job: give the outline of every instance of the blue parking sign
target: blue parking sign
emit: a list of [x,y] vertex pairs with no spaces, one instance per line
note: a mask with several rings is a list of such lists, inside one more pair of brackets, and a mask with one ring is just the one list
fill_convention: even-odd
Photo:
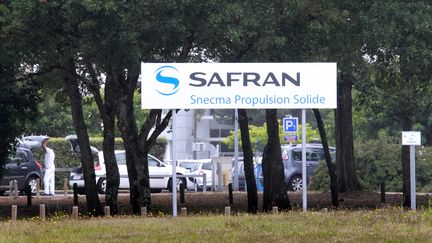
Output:
[[287,133],[297,133],[298,131],[298,118],[296,117],[285,117],[287,118],[283,118],[283,131]]

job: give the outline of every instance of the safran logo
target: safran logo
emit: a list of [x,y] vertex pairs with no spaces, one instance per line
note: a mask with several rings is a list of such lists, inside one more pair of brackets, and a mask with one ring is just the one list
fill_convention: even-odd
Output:
[[167,65],[168,66],[163,66],[159,68],[155,71],[155,90],[160,94],[165,96],[169,96],[174,94],[179,90],[179,86],[180,80],[176,77],[178,77],[180,73],[175,67]]

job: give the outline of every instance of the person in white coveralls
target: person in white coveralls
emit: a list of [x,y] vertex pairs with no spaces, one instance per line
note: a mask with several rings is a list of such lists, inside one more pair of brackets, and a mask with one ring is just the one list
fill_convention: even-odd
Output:
[[44,181],[43,179],[44,185],[44,195],[49,195],[54,196],[55,194],[55,163],[54,165],[55,158],[55,154],[53,150],[51,148],[47,147],[48,139],[47,139],[42,142],[42,147],[45,152],[45,157],[44,164],[45,168]]

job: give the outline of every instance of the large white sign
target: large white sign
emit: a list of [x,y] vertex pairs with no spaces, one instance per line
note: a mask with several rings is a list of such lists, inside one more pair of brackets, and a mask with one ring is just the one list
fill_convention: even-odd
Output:
[[337,107],[337,70],[336,63],[141,63],[141,81],[142,109],[224,109],[243,108],[248,109],[281,108],[288,109],[329,108],[333,109]]

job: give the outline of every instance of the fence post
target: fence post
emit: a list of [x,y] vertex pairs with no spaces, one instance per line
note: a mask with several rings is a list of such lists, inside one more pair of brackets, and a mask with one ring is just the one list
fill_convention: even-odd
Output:
[[228,184],[229,196],[229,203],[231,207],[233,204],[233,190],[232,183],[230,183]]
[[185,202],[185,185],[186,184],[182,183],[180,185],[180,204],[184,204]]
[[36,197],[39,197],[40,195],[40,178],[37,178],[36,181]]
[[11,219],[13,223],[14,222],[17,220],[17,205],[12,205]]
[[14,198],[17,198],[18,196],[18,184],[17,180],[13,180],[13,190]]
[[64,186],[63,184],[64,190],[64,196],[67,197],[68,193],[68,179],[66,178],[64,178]]
[[74,220],[78,220],[78,206],[73,206],[72,211],[72,219]]
[[27,206],[31,206],[32,204],[32,198],[31,187],[30,185],[26,185],[25,188],[25,192],[27,196]]
[[74,183],[73,186],[73,204],[74,206],[78,206],[78,194],[77,183]]
[[230,206],[226,206],[225,209],[225,214],[226,216],[230,216],[231,214],[231,207]]
[[10,198],[12,198],[14,193],[13,191],[14,183],[12,179],[9,183],[9,194]]
[[385,188],[385,184],[383,181],[380,185],[380,191],[381,199],[381,203],[384,204],[386,203],[386,199],[385,190],[386,192]]
[[182,207],[181,210],[181,216],[187,216],[187,208],[186,207]]
[[207,190],[207,178],[205,172],[203,175],[203,192],[206,192]]
[[104,209],[104,213],[106,217],[110,217],[110,206],[105,206]]
[[147,215],[147,208],[145,207],[141,207],[141,216],[146,217]]

